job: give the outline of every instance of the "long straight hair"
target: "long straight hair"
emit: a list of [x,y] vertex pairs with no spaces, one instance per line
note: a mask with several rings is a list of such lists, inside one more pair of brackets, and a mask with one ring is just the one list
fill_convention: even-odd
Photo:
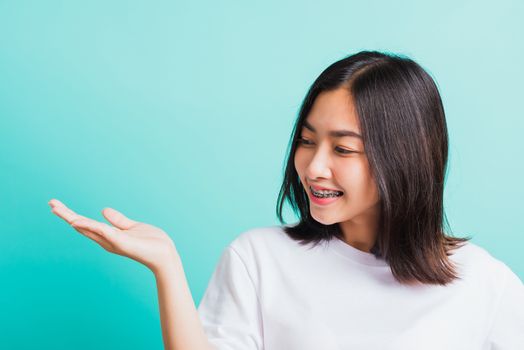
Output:
[[362,132],[364,147],[379,193],[380,213],[377,238],[371,252],[388,263],[396,280],[405,284],[417,283],[446,285],[459,277],[448,255],[472,237],[453,237],[446,233],[449,227],[443,204],[444,182],[447,168],[448,148],[448,135],[443,105],[436,84],[430,76],[419,64],[402,55],[372,51],[362,51],[333,63],[320,74],[309,89],[303,101],[291,135],[283,180],[278,197],[276,210],[279,221],[284,224],[282,213],[284,202],[288,202],[300,221],[296,225],[284,226],[284,231],[293,239],[303,244],[318,243],[335,237],[344,238],[338,223],[327,225],[321,224],[310,215],[309,201],[294,165],[295,154],[301,129],[317,97],[321,92],[344,88],[350,93],[354,100]]

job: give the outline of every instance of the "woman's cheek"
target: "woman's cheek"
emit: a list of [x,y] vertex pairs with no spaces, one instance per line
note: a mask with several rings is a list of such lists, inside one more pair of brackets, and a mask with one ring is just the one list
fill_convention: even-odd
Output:
[[297,149],[295,153],[294,162],[295,168],[300,177],[303,178],[303,173],[305,168],[304,163],[305,163],[304,156],[300,149]]

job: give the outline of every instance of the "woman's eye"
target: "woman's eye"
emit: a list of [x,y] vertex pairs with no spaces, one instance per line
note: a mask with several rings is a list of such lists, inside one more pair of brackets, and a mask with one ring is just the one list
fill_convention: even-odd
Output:
[[308,145],[312,144],[312,142],[302,137],[300,137],[299,136],[298,141],[301,144]]
[[339,147],[334,148],[340,153],[345,154],[355,153],[356,152],[352,151]]
[[[335,149],[338,153],[342,154],[346,154],[357,153],[354,151],[348,150],[341,147],[335,147]],[[309,145],[307,146],[314,144],[313,142],[309,140],[302,137],[299,137],[297,141],[299,142],[297,143],[304,145]]]

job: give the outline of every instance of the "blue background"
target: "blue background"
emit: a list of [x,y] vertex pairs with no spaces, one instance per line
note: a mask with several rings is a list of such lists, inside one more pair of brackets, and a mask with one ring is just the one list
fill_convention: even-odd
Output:
[[1,349],[162,349],[162,343],[155,282],[149,270],[132,260],[110,254],[50,213],[47,201],[56,197],[78,212],[104,222],[100,211],[107,206],[120,210],[130,218],[159,226],[171,235],[181,255],[194,299],[198,305],[223,248],[243,231],[253,227],[277,224],[275,207],[289,135],[299,107],[308,87],[323,69],[340,58],[367,48],[405,54],[419,62],[437,81],[444,102],[450,136],[450,163],[445,195],[447,214],[455,236],[473,235],[473,242],[485,248],[524,279],[524,262],[521,255],[524,242],[523,203],[524,191],[522,85],[524,78],[524,6],[522,1],[303,1],[0,1],[0,345]]

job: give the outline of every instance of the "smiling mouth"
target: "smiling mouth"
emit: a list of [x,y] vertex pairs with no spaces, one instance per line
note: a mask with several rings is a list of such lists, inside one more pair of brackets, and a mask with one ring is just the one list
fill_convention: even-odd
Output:
[[332,190],[324,190],[318,191],[314,190],[310,185],[309,188],[313,196],[317,198],[328,198],[339,197],[343,195],[343,193],[342,191]]

